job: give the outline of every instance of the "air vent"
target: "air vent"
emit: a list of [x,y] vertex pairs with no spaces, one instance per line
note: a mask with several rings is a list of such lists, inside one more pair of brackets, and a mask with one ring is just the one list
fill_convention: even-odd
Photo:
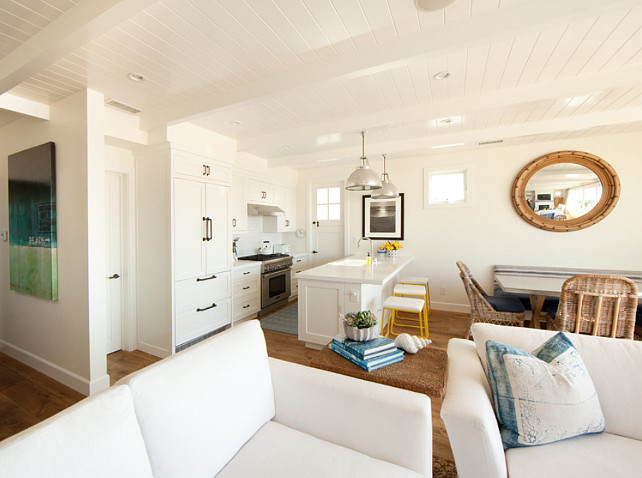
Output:
[[131,114],[138,114],[141,110],[113,99],[114,98],[109,98],[105,100],[105,105],[112,107]]
[[505,140],[501,139],[498,139],[500,140],[494,140],[479,142],[478,144],[479,146],[486,145],[502,143]]

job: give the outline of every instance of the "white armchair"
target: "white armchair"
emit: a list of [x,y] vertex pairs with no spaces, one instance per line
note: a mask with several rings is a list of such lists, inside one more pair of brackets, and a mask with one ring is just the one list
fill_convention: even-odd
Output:
[[600,434],[584,435],[545,445],[510,449],[504,452],[498,425],[492,405],[491,393],[485,370],[486,363],[485,342],[490,339],[529,351],[533,350],[557,332],[486,324],[473,324],[472,331],[474,341],[451,339],[448,345],[448,383],[441,411],[455,459],[459,478],[574,477],[625,477],[642,476],[642,415],[639,402],[642,395],[642,343],[601,337],[567,334],[580,354],[596,388],[606,423],[606,431]]

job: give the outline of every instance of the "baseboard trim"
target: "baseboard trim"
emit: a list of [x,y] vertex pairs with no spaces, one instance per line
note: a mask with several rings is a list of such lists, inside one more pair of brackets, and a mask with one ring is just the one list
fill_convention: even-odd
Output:
[[465,305],[452,303],[438,302],[433,300],[431,303],[431,308],[436,310],[463,313],[470,313],[470,305]]
[[[105,376],[91,384],[88,380],[56,364],[3,340],[0,340],[2,347],[1,351],[7,355],[29,366],[55,380],[69,387],[86,396],[91,392],[95,392],[109,387],[109,376],[105,374]],[[106,378],[107,386],[100,389],[97,385],[101,384]]]
[[172,354],[168,350],[142,342],[138,342],[137,349],[160,358],[165,358],[170,356]]

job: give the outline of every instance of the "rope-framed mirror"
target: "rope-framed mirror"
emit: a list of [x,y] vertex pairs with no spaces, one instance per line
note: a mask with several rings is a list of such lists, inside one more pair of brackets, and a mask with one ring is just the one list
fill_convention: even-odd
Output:
[[586,228],[600,221],[610,213],[617,203],[620,193],[620,182],[616,172],[609,163],[595,155],[579,151],[560,151],[547,154],[532,161],[521,170],[514,181],[511,191],[513,205],[520,216],[526,221],[534,226],[548,231],[561,232],[575,231]]

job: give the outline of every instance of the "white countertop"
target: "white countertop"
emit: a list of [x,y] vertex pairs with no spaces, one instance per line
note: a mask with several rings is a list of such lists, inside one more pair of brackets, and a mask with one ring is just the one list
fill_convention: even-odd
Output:
[[400,256],[396,259],[382,258],[372,264],[365,264],[365,257],[361,255],[354,255],[332,262],[300,272],[296,275],[299,280],[316,280],[349,283],[354,283],[382,285],[394,277],[414,259],[412,256]]

